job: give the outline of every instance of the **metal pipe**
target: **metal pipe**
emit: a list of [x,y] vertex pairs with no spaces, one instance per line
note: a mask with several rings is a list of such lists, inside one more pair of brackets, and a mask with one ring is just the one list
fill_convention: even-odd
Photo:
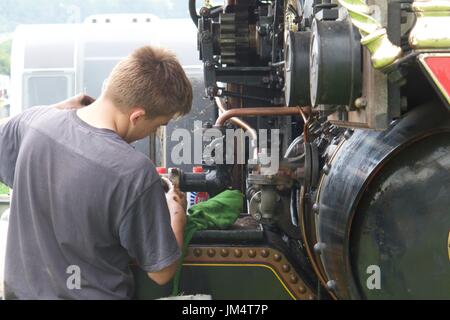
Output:
[[300,113],[304,121],[304,132],[303,130],[304,138],[304,142],[309,142],[309,128],[311,117],[307,118],[305,113],[302,107],[298,106],[299,113]]
[[[257,140],[257,131],[246,122],[239,118],[235,117],[234,117],[230,119],[231,122],[237,126],[247,131],[252,139]],[[222,99],[218,97],[216,97],[215,101],[222,115],[228,111],[225,107]]]
[[192,20],[196,26],[197,28],[198,26],[198,21],[200,18],[200,17],[197,12],[196,5],[196,0],[189,0],[189,10],[190,16]]
[[283,107],[266,107],[254,108],[236,109],[232,109],[225,112],[218,118],[215,125],[218,127],[223,127],[225,123],[234,117],[239,117],[239,116],[243,117],[266,116],[288,116],[299,115],[300,113],[298,108]]
[[[245,130],[249,133],[251,140],[251,147],[253,151],[253,156],[252,154],[253,159],[257,159],[258,157],[258,150],[257,146],[258,142],[258,138],[256,130],[252,127],[246,122],[239,118],[235,117],[234,117],[230,119],[230,121],[237,126]],[[227,110],[224,103],[222,99],[218,97],[216,97],[216,103],[221,113],[221,115],[226,113],[228,111]]]

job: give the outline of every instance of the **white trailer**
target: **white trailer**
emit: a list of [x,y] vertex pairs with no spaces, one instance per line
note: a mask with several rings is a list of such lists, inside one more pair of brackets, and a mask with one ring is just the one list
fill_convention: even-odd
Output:
[[15,115],[32,106],[51,104],[65,99],[79,92],[84,92],[94,97],[98,97],[101,92],[103,83],[116,63],[137,48],[146,45],[164,46],[172,50],[178,57],[192,79],[202,79],[202,67],[198,57],[198,52],[196,47],[197,37],[197,30],[190,19],[160,19],[154,15],[144,14],[116,14],[91,16],[81,24],[41,25],[22,25],[17,28],[13,36],[11,71],[12,90],[11,95],[11,114]]

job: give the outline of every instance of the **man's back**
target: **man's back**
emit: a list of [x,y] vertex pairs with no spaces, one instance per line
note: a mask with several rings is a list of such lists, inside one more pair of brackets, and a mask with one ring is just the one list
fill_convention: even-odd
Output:
[[[170,217],[160,181],[149,159],[137,152],[113,131],[91,127],[78,118],[75,111],[61,111],[46,107],[31,110],[0,129],[2,161],[0,165],[0,176],[4,182],[14,187],[11,211],[5,272],[5,298],[34,299],[118,299],[131,298],[133,293],[133,279],[129,268],[130,258],[136,260],[146,272],[158,271],[176,261],[180,253],[170,226]],[[76,281],[79,274],[81,281]]]

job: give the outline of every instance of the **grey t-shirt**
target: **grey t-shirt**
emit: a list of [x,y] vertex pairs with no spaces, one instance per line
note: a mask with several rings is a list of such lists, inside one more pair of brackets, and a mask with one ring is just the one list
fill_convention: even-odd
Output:
[[48,107],[36,107],[11,120],[0,128],[0,180],[14,189],[10,217],[5,268],[5,298],[11,299],[128,299],[133,297],[134,283],[130,263],[135,262],[146,272],[156,272],[168,267],[180,258],[180,252],[170,224],[170,216],[160,178],[150,160],[135,150],[113,131],[91,127],[78,118],[75,111],[63,111]]

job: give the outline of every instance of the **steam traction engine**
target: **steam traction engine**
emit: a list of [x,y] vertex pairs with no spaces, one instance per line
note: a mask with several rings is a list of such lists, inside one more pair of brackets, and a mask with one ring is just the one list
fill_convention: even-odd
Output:
[[[246,212],[231,230],[201,232],[195,237],[186,257],[181,286],[181,292],[211,294],[216,299],[450,299],[450,40],[450,1],[416,1],[350,0],[330,1],[286,0],[229,0],[222,6],[211,6],[208,1],[198,12],[195,0],[189,2],[192,20],[198,27],[198,47],[203,63],[207,97],[216,103],[218,112],[215,129],[240,128],[246,131],[247,158],[251,160],[247,165],[208,164],[202,176],[179,172],[183,191],[206,191],[215,194],[232,187],[240,189],[247,195]],[[279,143],[269,140],[268,148],[257,145],[260,129],[279,130]],[[167,295],[141,280],[137,295],[148,298]],[[279,152],[279,167],[275,172],[260,160]]]

